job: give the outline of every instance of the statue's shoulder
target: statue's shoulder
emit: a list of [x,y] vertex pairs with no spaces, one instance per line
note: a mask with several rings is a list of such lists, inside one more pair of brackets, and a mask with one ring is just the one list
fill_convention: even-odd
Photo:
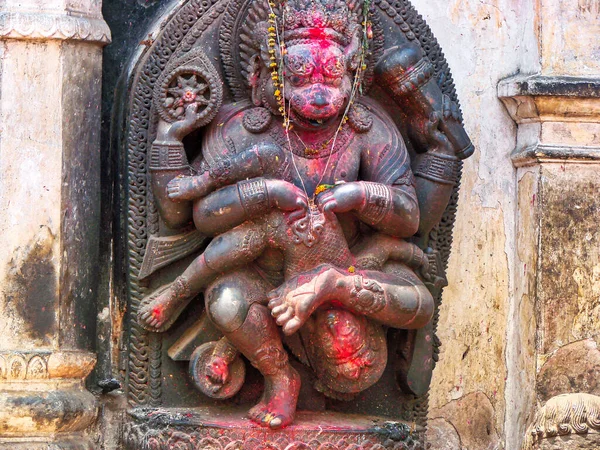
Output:
[[248,147],[264,140],[264,136],[274,119],[272,115],[266,108],[256,107],[249,101],[240,102],[233,102],[222,106],[219,112],[207,128],[204,137],[203,149],[204,157],[209,160],[213,158],[218,159],[223,156],[223,150],[227,149],[230,154],[238,153]]
[[349,113],[349,123],[359,136],[362,134],[364,138],[368,140],[371,147],[375,146],[379,143],[385,146],[396,143],[396,146],[404,147],[404,143],[401,134],[392,118],[387,112],[383,106],[373,99],[367,97],[363,97],[352,106]]

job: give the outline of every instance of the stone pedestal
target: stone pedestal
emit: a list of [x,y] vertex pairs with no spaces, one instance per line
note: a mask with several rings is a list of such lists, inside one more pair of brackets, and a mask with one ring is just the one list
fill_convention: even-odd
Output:
[[92,448],[81,433],[95,421],[98,403],[82,383],[94,367],[95,319],[98,240],[100,159],[100,99],[102,46],[110,41],[110,33],[101,16],[100,1],[72,0],[4,1],[0,15],[0,53],[2,58],[0,96],[2,138],[0,146],[0,234],[3,238],[0,250],[0,413],[0,448]]

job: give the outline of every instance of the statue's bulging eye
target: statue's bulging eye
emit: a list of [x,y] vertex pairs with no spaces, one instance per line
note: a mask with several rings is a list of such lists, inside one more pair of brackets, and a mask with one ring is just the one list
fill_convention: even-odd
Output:
[[296,75],[292,75],[288,78],[292,86],[299,87],[297,86],[302,86],[307,83],[308,78],[306,77]]

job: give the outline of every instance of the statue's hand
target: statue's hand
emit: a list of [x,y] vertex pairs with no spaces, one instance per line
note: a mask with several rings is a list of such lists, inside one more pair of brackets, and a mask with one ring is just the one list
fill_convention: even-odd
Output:
[[451,122],[456,122],[460,123],[460,112],[457,104],[451,100],[449,96],[444,95],[443,100],[442,111],[436,111],[432,112],[428,119],[420,123],[417,127],[418,131],[415,135],[415,139],[419,142],[421,147],[428,148],[432,152],[455,156],[456,150],[446,135],[440,130],[444,128],[442,124],[447,124]]
[[366,199],[366,192],[364,184],[360,182],[350,182],[337,185],[332,188],[318,195],[316,201],[318,206],[325,214],[334,213],[340,213],[360,210],[365,205]]
[[164,121],[160,122],[157,136],[157,140],[166,141],[176,141],[181,142],[183,138],[196,129],[198,104],[196,103],[192,103],[186,107],[185,116],[182,120],[170,124]]
[[305,193],[300,189],[294,185],[286,181],[273,179],[267,179],[266,182],[270,205],[284,211],[301,211],[305,213],[308,211],[308,203]]

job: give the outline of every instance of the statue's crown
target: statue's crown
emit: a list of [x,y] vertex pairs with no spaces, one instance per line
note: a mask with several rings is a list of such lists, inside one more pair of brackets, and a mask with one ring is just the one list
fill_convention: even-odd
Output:
[[288,0],[284,7],[284,38],[287,43],[294,41],[308,39],[327,39],[344,46],[348,45],[357,27],[360,23],[360,19],[356,13],[356,2],[351,0],[348,2],[344,0]]

